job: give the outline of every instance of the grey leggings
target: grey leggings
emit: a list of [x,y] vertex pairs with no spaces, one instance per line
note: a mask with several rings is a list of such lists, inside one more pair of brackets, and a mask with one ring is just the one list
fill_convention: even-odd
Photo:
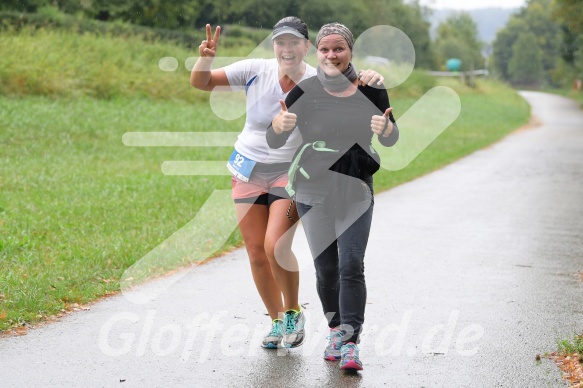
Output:
[[317,291],[330,328],[340,326],[346,332],[343,338],[344,342],[357,342],[363,324],[366,300],[366,289],[364,271],[364,258],[371,225],[374,203],[372,196],[372,180],[366,184],[371,188],[370,196],[364,201],[349,204],[341,209],[328,205],[329,196],[317,201],[305,201],[310,203],[301,203],[299,198],[297,207],[307,238],[314,261],[317,280]]

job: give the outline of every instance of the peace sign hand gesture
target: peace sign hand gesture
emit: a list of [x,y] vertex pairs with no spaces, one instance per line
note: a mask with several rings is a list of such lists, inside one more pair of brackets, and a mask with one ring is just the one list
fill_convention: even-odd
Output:
[[203,40],[199,47],[199,51],[200,57],[216,57],[216,51],[220,35],[221,26],[217,26],[214,36],[211,37],[211,28],[210,24],[206,24],[206,40]]

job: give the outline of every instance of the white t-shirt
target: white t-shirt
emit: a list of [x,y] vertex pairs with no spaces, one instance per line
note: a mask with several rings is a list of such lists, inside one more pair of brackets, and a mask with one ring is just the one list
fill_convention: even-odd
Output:
[[[284,146],[278,149],[270,149],[266,141],[266,130],[280,110],[279,98],[285,100],[287,94],[282,91],[279,81],[278,65],[277,60],[273,59],[246,59],[224,67],[225,72],[232,90],[246,90],[246,120],[245,125],[235,144],[235,149],[241,154],[250,159],[263,163],[271,163],[290,162],[297,148],[303,142],[298,130],[293,132]],[[301,80],[312,77],[316,75],[316,69],[306,63],[306,70]]]

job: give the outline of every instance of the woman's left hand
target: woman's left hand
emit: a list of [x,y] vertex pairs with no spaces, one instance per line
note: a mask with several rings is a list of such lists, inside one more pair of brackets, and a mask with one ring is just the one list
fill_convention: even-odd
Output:
[[384,81],[384,77],[379,73],[373,70],[368,69],[366,70],[361,70],[359,73],[358,77],[358,81],[359,85],[364,86],[366,85],[371,86],[376,82],[377,85],[381,85]]
[[391,133],[393,129],[393,125],[389,118],[390,112],[394,109],[391,107],[386,109],[385,113],[382,115],[373,115],[371,121],[371,130],[375,133],[380,136],[388,137]]

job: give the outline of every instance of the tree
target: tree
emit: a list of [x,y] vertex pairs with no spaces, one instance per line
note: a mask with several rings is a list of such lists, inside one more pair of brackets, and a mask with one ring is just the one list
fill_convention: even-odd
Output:
[[459,58],[462,62],[462,70],[468,70],[482,66],[484,62],[481,52],[483,45],[479,40],[477,26],[475,22],[469,14],[465,12],[461,12],[450,16],[437,27],[436,50],[438,59],[440,64],[444,65],[448,58]]
[[554,16],[564,23],[571,32],[575,34],[583,34],[583,8],[581,0],[555,0],[554,5]]
[[42,7],[51,5],[51,0],[3,0],[0,4],[0,11],[12,11],[33,13]]
[[368,11],[363,2],[347,0],[330,0],[308,1],[303,0],[300,5],[298,15],[309,25],[311,29],[318,30],[322,25],[332,22],[340,22],[350,28],[356,39],[365,30],[373,25],[368,15]]
[[512,80],[509,68],[511,56],[514,54],[512,49],[516,41],[523,35],[530,32],[535,38],[535,44],[544,54],[541,59],[544,72],[540,75],[545,82],[551,81],[551,75],[557,64],[557,60],[561,51],[561,33],[559,25],[553,20],[549,11],[551,7],[551,0],[530,0],[527,6],[522,8],[520,12],[515,16],[511,17],[506,27],[498,32],[494,45],[493,60],[496,73],[506,80]]
[[370,0],[366,2],[354,0],[320,0],[316,1],[302,0],[300,6],[299,16],[308,23],[311,28],[317,29],[326,23],[337,21],[341,22],[349,27],[357,38],[364,31],[372,27],[382,25],[388,25],[398,28],[404,32],[411,40],[415,48],[416,60],[416,66],[426,68],[432,68],[434,63],[429,32],[430,25],[427,19],[426,8],[419,5],[418,0],[406,4],[401,0]]
[[366,2],[368,13],[369,26],[384,25],[389,25],[400,29],[406,34],[414,45],[416,66],[429,69],[434,68],[435,64],[434,55],[430,36],[429,9],[420,5],[418,0],[408,1],[406,5],[402,0],[370,0]]
[[235,2],[229,2],[224,14],[225,20],[228,23],[245,25],[257,28],[264,28],[268,29],[272,28],[275,23],[283,17],[287,16],[286,12],[288,7],[286,3],[278,0],[239,0]]
[[543,63],[545,74],[556,66],[556,60],[560,53],[561,41],[561,34],[560,27],[552,18],[552,14],[548,11],[551,7],[551,0],[531,0],[523,15],[523,19],[528,26],[529,31],[535,36],[537,44],[544,53]]
[[277,21],[286,16],[296,15],[307,22],[312,31],[317,30],[325,23],[340,22],[348,26],[357,38],[363,31],[378,25],[391,25],[400,29],[407,34],[415,46],[417,65],[428,68],[433,66],[433,59],[426,12],[427,8],[420,6],[418,0],[380,0],[290,0],[286,1],[274,0],[177,0],[169,1],[161,0],[1,0],[0,10],[27,12],[35,12],[41,7],[52,6],[67,14],[74,14],[104,21],[119,21],[148,26],[169,29],[199,29],[207,23],[216,24],[240,24],[258,28],[270,29]]
[[519,36],[528,31],[528,27],[524,21],[516,17],[512,17],[505,28],[498,31],[496,38],[493,44],[493,66],[495,73],[505,80],[510,80],[510,76],[508,68],[510,60],[512,57],[512,48]]
[[[569,76],[575,77],[580,79],[583,78],[583,8],[580,0],[555,0],[553,14],[556,19],[562,26],[563,40],[561,49],[564,65],[568,68]],[[564,75],[563,78],[571,78]]]
[[516,41],[512,47],[512,56],[509,62],[508,70],[511,80],[515,83],[521,85],[536,85],[540,84],[544,69],[542,57],[543,57],[542,50],[537,44],[536,36],[533,33],[529,32],[520,36]]

